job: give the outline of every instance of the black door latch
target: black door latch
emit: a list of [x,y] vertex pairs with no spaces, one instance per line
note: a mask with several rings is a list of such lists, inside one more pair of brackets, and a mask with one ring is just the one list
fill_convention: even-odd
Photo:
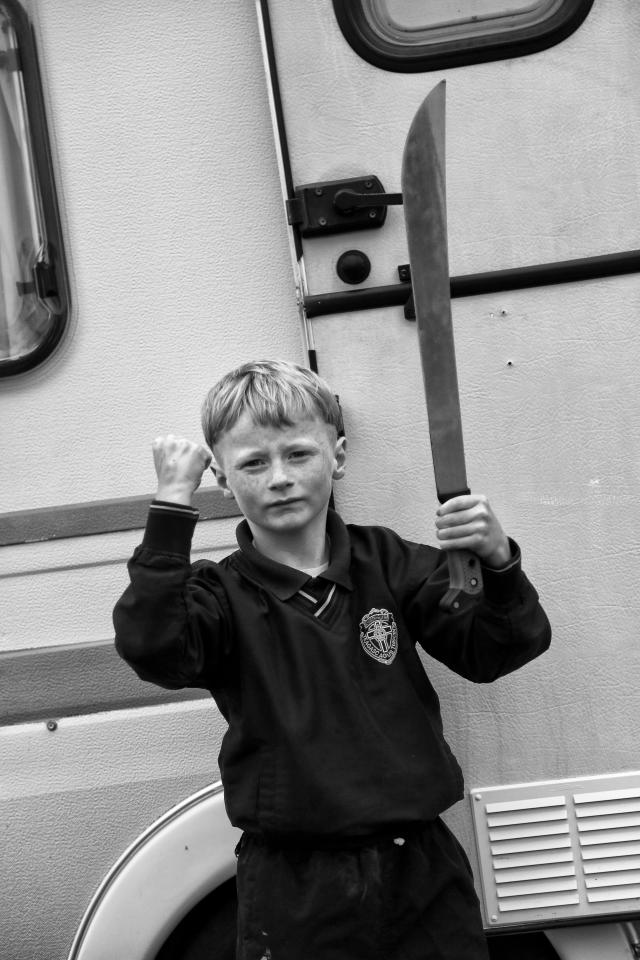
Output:
[[303,185],[294,189],[294,198],[287,201],[288,223],[298,225],[302,237],[312,237],[381,227],[386,220],[387,206],[402,204],[402,193],[386,193],[382,184],[376,176],[371,176]]

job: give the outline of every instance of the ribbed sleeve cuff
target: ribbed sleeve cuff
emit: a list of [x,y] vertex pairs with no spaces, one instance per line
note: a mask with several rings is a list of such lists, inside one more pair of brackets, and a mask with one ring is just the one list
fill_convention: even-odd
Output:
[[509,537],[509,543],[511,551],[511,561],[504,567],[497,569],[482,565],[482,573],[485,598],[491,602],[502,604],[507,604],[517,596],[521,572],[521,553],[518,544]]
[[189,557],[193,533],[200,513],[194,508],[178,504],[154,500],[150,506],[141,547],[157,552],[177,554]]

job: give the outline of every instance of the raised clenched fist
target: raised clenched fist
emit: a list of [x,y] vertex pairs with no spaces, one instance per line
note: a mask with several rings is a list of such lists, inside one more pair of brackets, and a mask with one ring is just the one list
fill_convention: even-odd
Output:
[[200,484],[203,473],[211,462],[212,457],[208,450],[201,445],[173,435],[156,437],[152,445],[155,467],[158,479],[157,499],[190,505],[193,494]]

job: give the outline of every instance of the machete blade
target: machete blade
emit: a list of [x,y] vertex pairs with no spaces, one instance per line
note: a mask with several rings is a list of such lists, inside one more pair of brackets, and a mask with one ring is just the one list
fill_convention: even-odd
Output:
[[[427,96],[415,114],[405,144],[402,165],[402,191],[420,355],[427,408],[431,448],[438,499],[442,503],[454,496],[468,493],[451,310],[446,213],[445,122],[445,82],[441,81]],[[441,604],[447,610],[459,610],[463,602],[476,596],[482,589],[479,559],[469,551],[452,551],[447,554],[449,565],[450,587]]]

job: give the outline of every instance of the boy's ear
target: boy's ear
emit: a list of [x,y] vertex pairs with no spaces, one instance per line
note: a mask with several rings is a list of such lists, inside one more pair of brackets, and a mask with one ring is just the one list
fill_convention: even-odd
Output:
[[337,439],[334,451],[334,456],[335,464],[332,476],[333,479],[340,479],[345,475],[346,461],[346,437],[342,436]]
[[211,461],[210,469],[214,476],[218,485],[223,491],[223,496],[226,498],[232,499],[234,496],[228,485],[226,476],[215,460]]

